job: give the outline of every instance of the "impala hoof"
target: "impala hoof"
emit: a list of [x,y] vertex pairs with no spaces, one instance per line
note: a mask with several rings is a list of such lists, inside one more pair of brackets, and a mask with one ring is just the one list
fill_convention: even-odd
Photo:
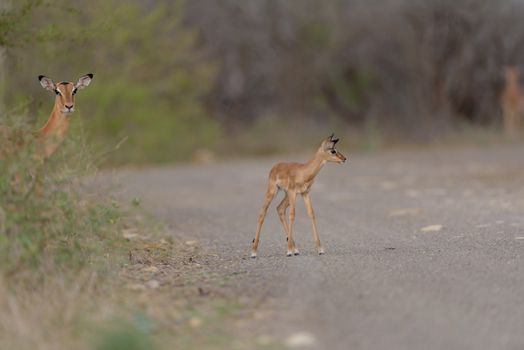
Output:
[[324,255],[325,253],[324,249],[320,248],[322,249],[319,249],[318,254],[320,255]]
[[294,254],[296,256],[300,255],[300,251],[299,253],[298,249],[295,249]]
[[252,252],[250,256],[250,257],[254,259],[255,258],[257,257],[257,253],[253,252]]
[[293,254],[291,251],[288,251],[286,255],[288,256],[286,257],[290,257],[294,255]]

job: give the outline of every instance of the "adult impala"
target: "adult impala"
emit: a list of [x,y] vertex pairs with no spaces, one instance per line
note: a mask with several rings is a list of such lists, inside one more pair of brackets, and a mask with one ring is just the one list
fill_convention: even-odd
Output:
[[59,147],[63,140],[69,126],[71,116],[75,109],[75,96],[78,90],[82,89],[88,86],[93,78],[93,74],[86,74],[78,79],[77,83],[67,82],[61,82],[56,84],[48,77],[41,75],[38,78],[43,88],[56,94],[54,106],[49,118],[43,127],[36,132],[37,137],[43,146],[43,154],[45,158],[50,157]]
[[[251,257],[256,259],[261,229],[269,206],[274,197],[280,189],[285,192],[285,196],[281,203],[277,206],[277,211],[287,237],[287,256],[299,255],[293,236],[293,228],[295,217],[295,212],[296,198],[297,194],[302,194],[308,214],[312,222],[313,236],[318,254],[322,255],[324,252],[317,230],[316,220],[309,193],[315,178],[322,168],[328,162],[336,162],[341,164],[346,161],[346,157],[339,152],[335,147],[339,139],[335,139],[333,134],[324,140],[311,160],[304,164],[298,163],[278,163],[270,170],[268,187],[265,197],[263,206],[260,212],[257,224],[256,233],[252,243]],[[286,219],[286,211],[288,207],[290,208],[289,217],[289,224]]]
[[520,135],[521,124],[524,110],[524,91],[521,86],[520,81],[519,67],[514,66],[505,67],[505,85],[501,97],[501,103],[503,114],[504,135],[512,140],[516,138]]

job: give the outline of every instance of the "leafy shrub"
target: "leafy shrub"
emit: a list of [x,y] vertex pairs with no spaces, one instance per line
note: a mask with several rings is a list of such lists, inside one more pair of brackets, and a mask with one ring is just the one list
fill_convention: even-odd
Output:
[[82,189],[82,183],[79,179],[94,168],[91,157],[80,136],[67,138],[59,151],[46,161],[38,157],[35,152],[40,145],[22,118],[3,115],[0,119],[0,125],[4,125],[0,145],[0,245],[0,267],[8,276],[30,268],[36,268],[50,264],[73,268],[92,263],[92,253],[113,242],[105,232],[113,232],[120,216],[118,208],[107,201],[88,198]]

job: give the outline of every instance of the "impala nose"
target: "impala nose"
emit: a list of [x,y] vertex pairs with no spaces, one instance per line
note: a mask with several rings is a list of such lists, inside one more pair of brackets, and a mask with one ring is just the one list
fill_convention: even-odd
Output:
[[73,105],[65,105],[66,108],[70,110],[73,108]]

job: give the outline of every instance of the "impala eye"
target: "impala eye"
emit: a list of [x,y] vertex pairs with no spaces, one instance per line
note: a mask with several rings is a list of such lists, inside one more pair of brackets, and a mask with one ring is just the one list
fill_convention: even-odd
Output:
[[332,154],[336,154],[337,152],[337,151],[333,149],[329,152]]
[[60,95],[60,91],[57,89],[55,89],[55,93],[56,95]]
[[74,88],[72,92],[72,95],[75,95],[77,92],[77,88]]

